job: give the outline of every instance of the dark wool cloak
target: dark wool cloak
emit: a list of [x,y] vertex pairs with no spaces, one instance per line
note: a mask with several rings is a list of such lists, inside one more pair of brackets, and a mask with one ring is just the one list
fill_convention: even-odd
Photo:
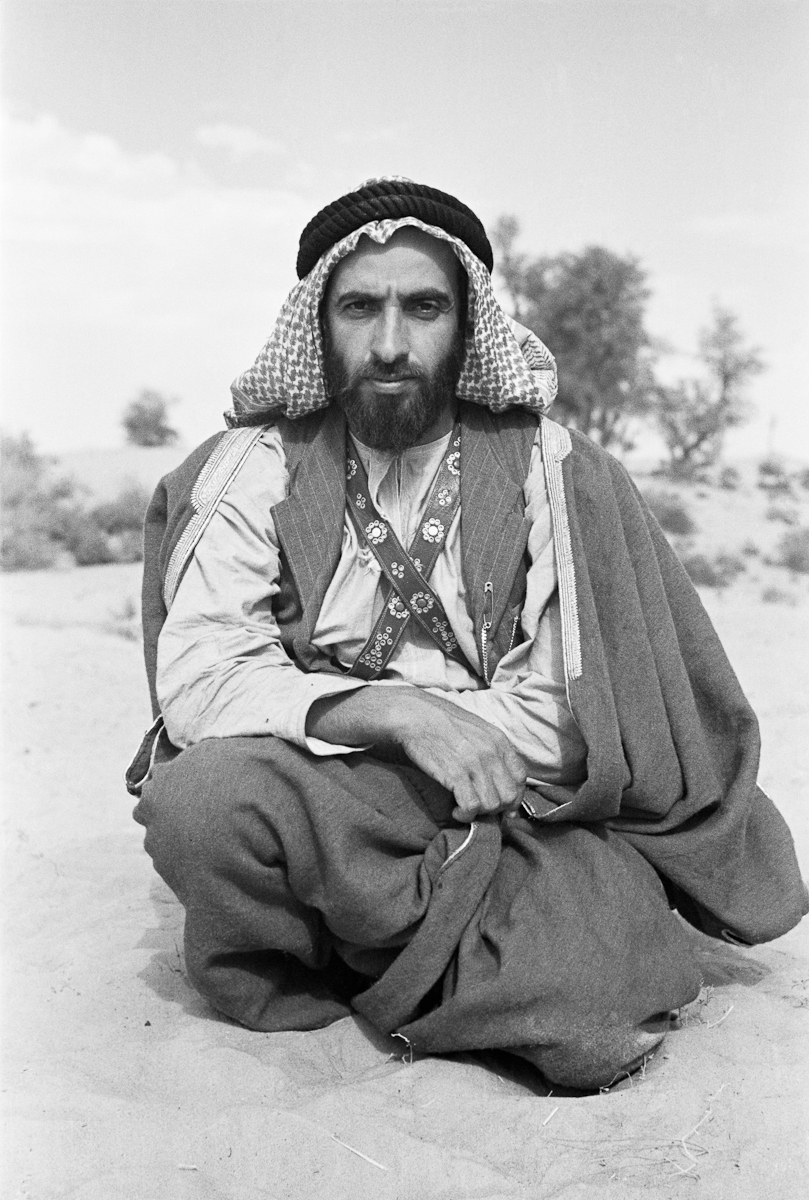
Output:
[[[557,430],[566,448],[550,461],[547,437],[543,443],[559,570],[569,704],[587,745],[587,779],[575,789],[547,786],[529,794],[538,826],[581,825],[614,833],[640,853],[659,875],[670,901],[684,917],[708,934],[746,943],[766,941],[787,932],[809,908],[788,828],[772,802],[756,785],[760,740],[756,721],[694,587],[622,465],[580,434],[565,432],[543,417],[545,432]],[[219,438],[207,442],[159,485],[147,517],[143,609],[147,671],[153,698],[157,638],[166,612],[163,591],[167,573],[189,519],[189,499],[205,464],[222,449]],[[302,476],[317,471],[323,507],[337,519],[344,510],[342,470],[319,470],[345,452],[329,432],[329,417],[312,417],[316,435],[297,448]],[[537,417],[496,418],[477,410],[470,423],[504,422],[533,431]],[[516,464],[502,461],[502,443],[493,438],[493,456],[513,479]],[[475,562],[464,562],[465,573],[478,576]],[[475,545],[467,546],[466,556],[474,559]]]

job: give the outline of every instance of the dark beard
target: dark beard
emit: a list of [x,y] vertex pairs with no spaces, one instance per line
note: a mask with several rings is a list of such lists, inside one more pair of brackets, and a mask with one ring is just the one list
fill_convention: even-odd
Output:
[[[352,374],[347,371],[324,328],[324,368],[328,396],[344,413],[351,433],[362,443],[374,449],[390,451],[397,454],[416,443],[444,411],[453,408],[464,348],[463,335],[459,332],[449,352],[431,375],[414,367],[378,362],[369,363]],[[403,375],[413,377],[412,390],[407,395],[377,399],[363,398],[360,385],[367,380],[387,381],[397,379]]]

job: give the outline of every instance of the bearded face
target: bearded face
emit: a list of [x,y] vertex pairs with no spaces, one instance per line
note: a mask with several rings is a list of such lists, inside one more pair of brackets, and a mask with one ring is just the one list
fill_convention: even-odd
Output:
[[462,363],[464,346],[462,331],[458,330],[453,343],[444,356],[429,370],[403,359],[387,362],[370,357],[366,363],[352,370],[334,346],[329,334],[324,331],[324,365],[328,395],[344,412],[349,428],[359,441],[372,448],[399,453],[418,442],[440,421],[442,414],[454,408],[456,389]]
[[416,229],[404,228],[383,245],[361,239],[358,249],[338,264],[329,283],[321,313],[327,394],[344,412],[351,432],[363,443],[373,448],[399,453],[411,445],[442,436],[452,427],[456,405],[456,390],[464,352],[465,310],[465,276],[450,246]]

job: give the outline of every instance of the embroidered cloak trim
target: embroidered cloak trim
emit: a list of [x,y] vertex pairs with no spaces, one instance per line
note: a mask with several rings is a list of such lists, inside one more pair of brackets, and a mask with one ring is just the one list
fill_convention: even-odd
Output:
[[[588,747],[586,781],[575,789],[546,785],[531,793],[531,805],[540,824],[601,822],[620,834],[653,865],[681,915],[709,934],[752,944],[785,934],[809,908],[788,828],[772,802],[756,785],[759,756],[758,725],[692,583],[622,465],[583,436],[542,419],[542,448],[553,519],[562,613],[568,700]],[[197,514],[189,500],[213,455],[232,452],[235,461],[250,448],[230,440],[258,435],[252,428],[211,439],[159,485],[147,515],[143,610],[147,671],[153,696],[157,637],[166,613],[164,589],[174,553]],[[494,440],[481,435],[473,443],[467,464],[469,488],[486,479],[492,465],[507,479],[494,454]],[[467,585],[474,597],[482,589],[474,529],[470,530],[462,479],[462,527]],[[497,554],[509,554],[521,525],[518,513],[504,512]],[[334,470],[334,496],[324,494],[323,505],[344,513],[343,474]],[[476,407],[475,417],[495,425],[501,420]]]

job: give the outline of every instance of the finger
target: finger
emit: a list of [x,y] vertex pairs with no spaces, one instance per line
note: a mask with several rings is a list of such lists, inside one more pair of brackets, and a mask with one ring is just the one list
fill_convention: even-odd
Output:
[[[499,790],[489,775],[483,778],[466,778],[457,782],[453,790],[458,807],[465,815],[466,820],[499,814],[505,809],[516,805],[516,799],[511,788]],[[498,781],[503,787],[503,779]]]
[[487,815],[497,813],[513,800],[503,778],[493,778],[490,771],[479,771],[469,777],[468,782],[464,788],[464,799],[463,806],[469,810],[474,809],[478,814]]
[[480,815],[492,816],[501,814],[515,809],[517,805],[512,794],[507,798],[499,797],[491,791],[486,794],[479,796],[477,804],[478,811]]
[[458,782],[453,789],[456,805],[453,811],[454,819],[466,823],[473,821],[480,813],[479,798],[474,788],[470,786],[468,779]]
[[487,764],[486,769],[480,770],[473,775],[471,781],[476,800],[486,812],[499,812],[505,809],[518,806],[524,793],[524,779],[516,778],[498,764]]

